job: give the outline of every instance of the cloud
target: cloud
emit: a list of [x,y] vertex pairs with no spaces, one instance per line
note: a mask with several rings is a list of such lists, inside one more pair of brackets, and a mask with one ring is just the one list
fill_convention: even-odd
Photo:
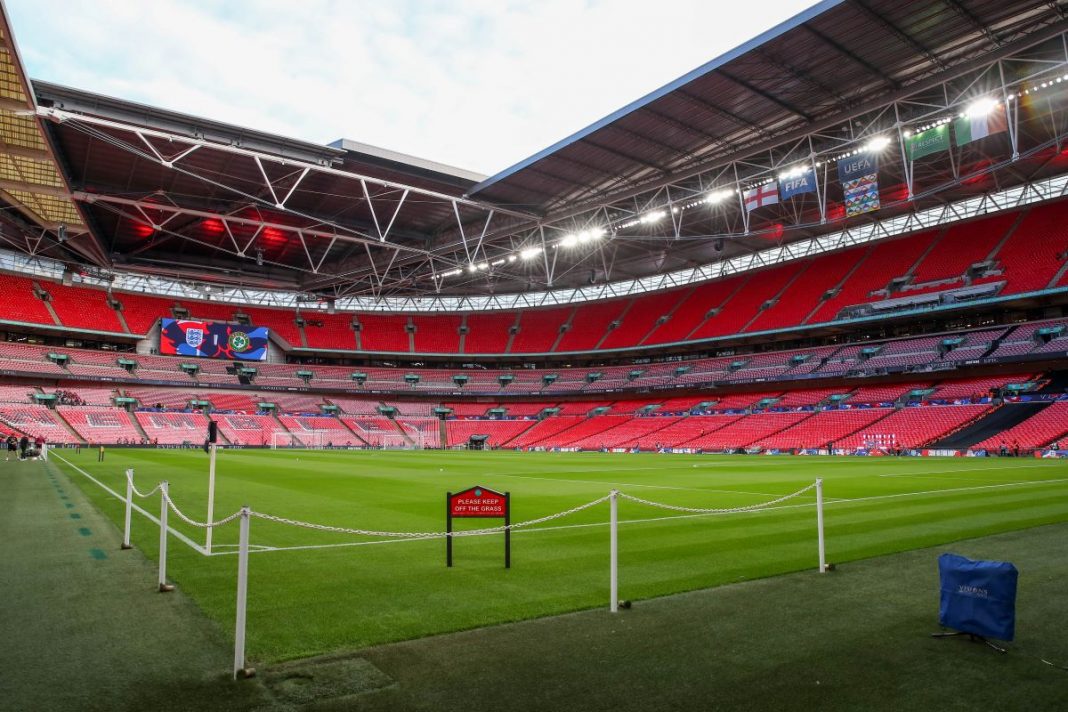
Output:
[[500,0],[287,1],[267,0],[186,2],[182,0],[8,0],[15,36],[32,77],[253,128],[322,143],[344,137],[491,174],[541,150],[806,8],[808,2],[784,0],[762,4],[760,13],[699,0],[662,0],[656,3],[625,3],[606,0],[541,0],[535,3]]

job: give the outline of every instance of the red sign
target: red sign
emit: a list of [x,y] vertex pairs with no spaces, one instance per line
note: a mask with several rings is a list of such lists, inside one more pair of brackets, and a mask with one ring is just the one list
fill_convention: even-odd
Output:
[[477,486],[449,496],[449,515],[456,518],[469,517],[504,518],[508,513],[508,499],[505,494]]

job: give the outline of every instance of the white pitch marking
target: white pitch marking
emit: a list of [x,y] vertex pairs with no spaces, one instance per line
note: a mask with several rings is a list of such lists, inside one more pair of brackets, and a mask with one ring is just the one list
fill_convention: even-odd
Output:
[[[739,494],[768,497],[774,497],[779,496],[771,493],[734,490],[697,488],[629,483],[604,481],[583,480],[563,477],[559,478],[500,473],[500,474],[487,475],[487,477],[507,477],[563,483],[574,483],[643,488],[688,491],[714,493]],[[605,470],[614,472],[618,470]]]
[[886,473],[877,475],[880,477],[903,477],[907,478],[950,473],[958,473],[962,472],[977,473],[992,471],[997,471],[1023,469],[1039,469],[1050,468],[1050,465],[1039,465],[1027,465],[992,467],[988,467],[976,469],[957,469],[913,472],[905,473]]
[[[52,450],[51,455],[59,459],[100,487],[106,492],[120,501],[125,502],[125,496],[119,494],[84,470],[64,458]],[[205,548],[197,544],[181,532],[176,530],[172,527],[168,525],[168,531],[178,539],[192,548],[201,554],[208,555]],[[132,509],[140,513],[156,524],[160,524],[159,518],[145,510],[135,503],[132,503]]]

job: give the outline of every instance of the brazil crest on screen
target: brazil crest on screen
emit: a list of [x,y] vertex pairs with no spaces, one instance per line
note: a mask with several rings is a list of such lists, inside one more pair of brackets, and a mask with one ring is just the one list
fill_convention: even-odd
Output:
[[265,359],[268,339],[267,327],[248,327],[236,324],[205,321],[166,319],[162,320],[161,330],[160,352],[164,354],[235,360],[261,361]]

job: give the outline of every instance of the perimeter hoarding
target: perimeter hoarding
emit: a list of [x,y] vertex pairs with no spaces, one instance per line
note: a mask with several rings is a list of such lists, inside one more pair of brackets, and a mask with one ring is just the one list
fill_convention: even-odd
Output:
[[267,327],[255,327],[219,322],[162,318],[159,348],[161,354],[233,360],[262,361],[267,358],[268,331]]

